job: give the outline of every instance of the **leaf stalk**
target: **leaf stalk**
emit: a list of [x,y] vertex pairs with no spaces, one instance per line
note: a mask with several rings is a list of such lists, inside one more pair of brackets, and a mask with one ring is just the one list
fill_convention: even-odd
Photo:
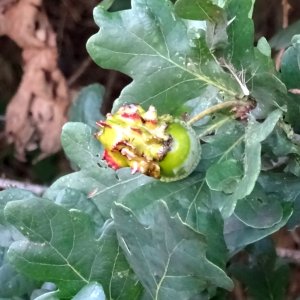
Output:
[[250,104],[246,101],[236,100],[230,100],[232,101],[228,101],[220,103],[210,107],[203,111],[198,114],[189,120],[187,122],[188,125],[191,125],[196,122],[211,114],[224,109],[237,106],[247,106]]

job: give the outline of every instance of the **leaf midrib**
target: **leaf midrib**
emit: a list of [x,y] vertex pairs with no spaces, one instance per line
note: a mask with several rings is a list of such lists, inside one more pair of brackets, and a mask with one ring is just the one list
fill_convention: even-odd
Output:
[[[31,229],[32,228],[23,223],[22,226],[28,230],[31,234],[38,236],[41,240],[58,254],[63,260],[66,264],[80,279],[80,280],[85,282],[86,284],[90,282],[86,279],[84,277],[78,270],[71,265],[66,257],[52,245],[50,241],[48,241],[40,234]],[[49,264],[47,265],[55,266],[55,264]],[[51,225],[51,223],[49,217],[48,219]],[[35,262],[28,261],[30,262],[35,264]],[[52,227],[50,225],[51,229],[52,231]],[[25,259],[24,256],[23,259]],[[61,281],[60,278],[59,281]],[[71,248],[71,250],[70,253],[72,250]],[[73,232],[74,234],[74,231]],[[52,237],[51,238],[52,240]]]
[[[156,56],[161,57],[161,58],[185,72],[188,73],[200,81],[202,81],[209,85],[211,85],[225,92],[229,95],[231,96],[235,96],[236,92],[227,88],[218,82],[213,81],[208,77],[203,74],[201,75],[192,71],[177,63],[169,57],[167,57],[158,51],[151,45],[132,31],[129,31],[127,26],[123,26],[119,25],[120,30],[124,31],[125,30],[129,35],[133,35],[136,39],[140,41],[153,51],[155,55],[139,53],[139,54],[135,53],[131,53],[119,52],[114,51],[101,45],[101,48],[117,53],[124,54],[139,56]],[[166,49],[167,53],[170,53],[164,34],[160,34],[162,35]],[[160,27],[159,26],[161,32],[162,32],[161,25]]]

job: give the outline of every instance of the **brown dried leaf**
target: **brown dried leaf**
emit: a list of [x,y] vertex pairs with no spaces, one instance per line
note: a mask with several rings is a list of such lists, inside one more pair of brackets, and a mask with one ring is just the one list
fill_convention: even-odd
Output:
[[293,94],[300,95],[300,89],[289,89],[289,92]]
[[53,32],[46,15],[43,10],[41,5],[43,0],[21,0],[4,11],[1,15],[1,20],[0,33],[6,35],[16,42],[21,48],[36,47],[45,47],[45,45],[55,47],[55,38],[49,38],[49,35],[53,34]]
[[16,94],[11,101],[7,108],[6,117],[7,118],[6,131],[10,142],[16,143],[17,156],[21,159],[25,160],[25,151],[39,147],[46,156],[59,150],[60,146],[60,133],[62,125],[66,122],[66,111],[69,104],[69,98],[67,85],[65,79],[56,66],[56,52],[46,48],[45,50],[34,50],[25,52],[25,57],[26,64],[22,81]]
[[31,151],[39,147],[42,152],[39,158],[42,158],[56,152],[60,149],[60,135],[62,126],[66,121],[66,113],[70,100],[68,87],[65,79],[57,65],[57,58],[56,37],[41,6],[42,0],[20,0],[12,5],[6,6],[0,13],[0,34],[4,33],[16,42],[19,46],[23,48],[24,72],[22,80],[17,92],[11,101],[7,108],[6,117],[6,126],[5,130],[9,142],[14,143],[16,147],[17,157],[22,160],[26,160],[26,151]]

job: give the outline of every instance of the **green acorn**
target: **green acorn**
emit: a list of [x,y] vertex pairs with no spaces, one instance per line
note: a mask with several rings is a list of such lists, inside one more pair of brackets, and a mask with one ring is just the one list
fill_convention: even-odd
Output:
[[169,115],[158,116],[156,109],[151,105],[146,112],[141,106],[133,104],[123,105],[115,114],[107,114],[107,120],[96,122],[101,130],[96,134],[96,138],[104,145],[104,151],[103,158],[111,168],[116,169],[124,167],[130,167],[133,174],[137,172],[165,181],[175,181],[187,177],[196,167],[200,159],[201,150],[199,141],[193,129],[184,122],[177,119]]

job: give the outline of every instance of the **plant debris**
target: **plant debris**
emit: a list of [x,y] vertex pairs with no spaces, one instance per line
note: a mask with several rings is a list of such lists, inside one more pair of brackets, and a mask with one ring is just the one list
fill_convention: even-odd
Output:
[[24,63],[23,69],[24,73],[19,88],[7,107],[6,116],[6,127],[5,129],[8,142],[15,145],[17,158],[21,160],[26,160],[26,152],[39,148],[41,153],[37,159],[39,160],[56,152],[60,149],[60,135],[62,125],[67,121],[66,114],[70,101],[69,91],[66,80],[58,67],[57,60],[58,54],[56,42],[56,36],[49,22],[46,14],[42,6],[42,0],[20,0],[18,1],[5,1],[0,4],[0,35],[5,35],[12,39],[18,46],[22,48],[22,55]]

